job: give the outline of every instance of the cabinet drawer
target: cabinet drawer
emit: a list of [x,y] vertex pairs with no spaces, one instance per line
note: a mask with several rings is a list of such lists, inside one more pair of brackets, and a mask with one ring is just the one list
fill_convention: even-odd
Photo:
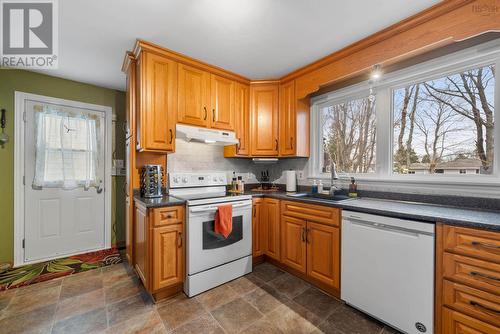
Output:
[[443,283],[443,303],[447,306],[468,315],[492,324],[500,325],[500,296],[469,287],[461,284],[455,283],[445,280]]
[[178,206],[171,207],[156,208],[153,212],[154,216],[154,227],[156,227],[174,224],[178,224],[183,222],[184,218],[184,207]]
[[445,251],[451,252],[478,258],[493,262],[500,263],[500,233],[474,229],[448,226],[443,226],[444,238],[444,247]]
[[454,311],[447,308],[443,308],[443,334],[498,334],[500,331],[500,327],[494,326],[469,316],[463,314],[459,312]]
[[465,284],[469,286],[500,295],[500,264],[480,260],[468,257],[448,253],[444,253],[443,258],[443,278],[445,278]]
[[293,201],[282,201],[282,205],[281,210],[282,214],[286,216],[293,217],[309,221],[321,223],[334,226],[340,226],[340,209],[336,208],[326,207],[328,206],[315,205]]

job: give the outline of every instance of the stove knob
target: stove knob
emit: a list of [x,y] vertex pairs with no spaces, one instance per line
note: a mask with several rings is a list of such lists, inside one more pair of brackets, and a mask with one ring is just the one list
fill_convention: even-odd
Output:
[[183,177],[182,180],[183,183],[187,183],[188,182],[188,178],[187,177]]
[[217,178],[215,175],[213,178],[213,182],[217,182]]
[[180,180],[179,177],[178,178],[177,176],[173,178],[173,182],[175,183],[179,183]]
[[219,181],[222,182],[224,181],[224,178],[221,176],[219,176]]

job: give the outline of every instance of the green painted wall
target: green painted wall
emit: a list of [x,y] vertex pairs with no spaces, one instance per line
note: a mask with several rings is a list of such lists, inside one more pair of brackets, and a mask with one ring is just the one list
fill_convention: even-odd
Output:
[[[0,149],[0,263],[13,261],[13,222],[14,216],[13,211],[14,205],[13,201],[14,141],[14,92],[18,91],[78,101],[112,107],[117,117],[115,144],[115,159],[124,159],[125,153],[125,141],[123,129],[123,124],[125,120],[125,93],[123,92],[50,76],[22,70],[0,69],[0,108],[6,109],[7,126],[5,131],[11,139],[4,149]],[[113,212],[113,242],[124,242],[125,201],[123,190],[124,177],[113,177],[113,198],[112,202]]]

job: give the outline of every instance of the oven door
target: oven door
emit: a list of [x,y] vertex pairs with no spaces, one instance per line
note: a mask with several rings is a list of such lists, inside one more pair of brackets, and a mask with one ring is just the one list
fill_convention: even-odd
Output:
[[187,261],[188,275],[192,275],[217,266],[248,256],[252,254],[252,221],[251,217],[252,209],[252,200],[246,200],[224,204],[233,204],[233,219],[232,217],[233,228],[232,232],[227,239],[220,235],[214,233],[215,215],[217,208],[217,204],[190,206],[188,211],[187,228]]

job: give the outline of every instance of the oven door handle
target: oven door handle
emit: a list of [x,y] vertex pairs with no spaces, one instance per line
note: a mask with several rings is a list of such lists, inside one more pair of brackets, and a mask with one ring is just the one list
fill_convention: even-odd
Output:
[[[190,209],[190,212],[194,213],[210,211],[214,211],[218,210],[218,206],[203,206],[205,207],[194,208]],[[246,207],[248,206],[251,206],[252,203],[250,202],[248,203],[238,204],[232,205],[232,209]]]

